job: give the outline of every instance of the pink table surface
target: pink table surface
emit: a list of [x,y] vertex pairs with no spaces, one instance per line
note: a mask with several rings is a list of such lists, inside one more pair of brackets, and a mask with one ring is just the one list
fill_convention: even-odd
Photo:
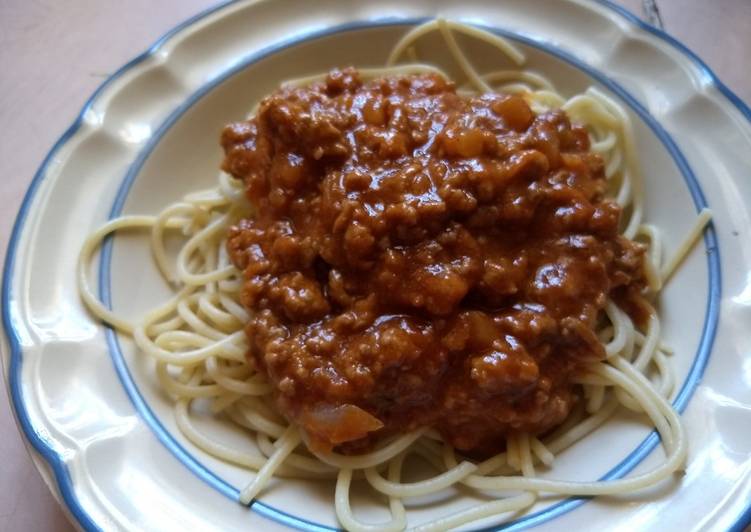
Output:
[[[109,74],[143,50],[170,28],[192,15],[214,4],[214,0],[189,0],[152,2],[148,0],[69,0],[62,2],[51,0],[0,0],[0,150],[0,251],[4,255],[10,230],[22,197],[34,173],[51,146],[74,119],[86,99]],[[751,75],[748,68],[751,51],[751,0],[656,0],[665,30],[683,42],[701,56],[728,86],[747,102],[751,102]],[[24,445],[5,394],[0,394],[0,531],[68,531],[73,529],[35,468]],[[646,19],[651,11],[642,7],[642,0],[620,0],[621,4]],[[5,390],[5,382],[0,380],[0,390]]]

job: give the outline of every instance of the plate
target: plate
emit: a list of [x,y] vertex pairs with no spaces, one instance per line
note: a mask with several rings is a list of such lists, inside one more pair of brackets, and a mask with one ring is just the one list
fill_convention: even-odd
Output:
[[[542,499],[532,510],[501,525],[509,529],[587,527],[694,530],[741,530],[751,519],[751,349],[751,238],[751,181],[751,110],[726,88],[698,58],[679,43],[610,3],[590,0],[545,2],[466,0],[459,5],[449,1],[377,2],[323,0],[301,17],[299,2],[281,0],[222,4],[183,23],[113,75],[93,94],[78,118],[49,153],[33,181],[19,213],[8,250],[3,281],[4,365],[18,422],[35,451],[36,464],[78,524],[84,529],[171,530],[329,529],[336,526],[331,484],[297,481],[276,481],[250,510],[237,503],[238,492],[251,474],[212,458],[191,445],[177,432],[169,400],[156,387],[152,365],[125,339],[91,319],[79,301],[74,274],[77,253],[86,235],[108,218],[124,213],[153,213],[191,190],[213,184],[222,155],[217,138],[223,124],[243,117],[254,103],[284,80],[346,64],[372,66],[383,63],[389,48],[410,26],[437,15],[482,26],[514,41],[527,54],[530,67],[546,73],[566,95],[595,85],[626,105],[634,122],[646,183],[646,216],[664,230],[669,254],[703,206],[713,209],[715,221],[663,293],[661,300],[665,341],[674,348],[678,387],[672,402],[683,414],[690,441],[689,461],[682,479],[626,498]],[[648,469],[661,458],[657,435],[624,414],[613,420],[558,458],[555,476],[572,479],[613,478]],[[102,251],[98,278],[101,296],[124,316],[135,316],[168,293],[153,269],[144,237],[132,232],[109,241]],[[409,511],[412,524],[468,504],[463,500],[414,504]],[[208,419],[202,427],[242,447],[244,436]],[[364,520],[379,520],[381,509],[365,499],[358,510]],[[497,529],[499,517],[479,525]]]

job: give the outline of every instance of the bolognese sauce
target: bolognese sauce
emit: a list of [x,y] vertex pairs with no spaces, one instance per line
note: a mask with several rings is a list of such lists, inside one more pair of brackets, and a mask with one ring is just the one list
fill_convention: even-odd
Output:
[[404,75],[364,81],[355,69],[333,70],[325,80],[305,87],[284,87],[262,101],[254,117],[225,127],[221,141],[226,154],[222,169],[243,181],[255,214],[230,229],[228,247],[232,261],[245,275],[241,301],[252,312],[247,328],[250,362],[270,378],[280,412],[303,428],[312,447],[356,454],[382,437],[426,426],[435,428],[454,448],[481,456],[503,449],[507,435],[518,432],[542,434],[564,421],[578,397],[571,375],[584,363],[604,359],[604,348],[594,332],[609,297],[621,301],[644,287],[643,247],[619,235],[620,207],[607,198],[602,158],[590,152],[588,133],[559,110],[535,114],[521,96],[495,94],[467,97],[458,94],[453,84],[436,74]]

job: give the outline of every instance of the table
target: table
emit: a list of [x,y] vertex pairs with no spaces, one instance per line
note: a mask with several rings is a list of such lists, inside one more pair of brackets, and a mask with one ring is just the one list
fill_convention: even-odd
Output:
[[[213,4],[215,0],[177,0],[158,2],[139,0],[120,2],[113,0],[71,0],[64,2],[49,0],[0,0],[0,120],[3,130],[0,146],[0,196],[4,205],[0,212],[0,254],[4,255],[11,226],[22,197],[36,169],[54,142],[74,119],[86,99],[108,75],[144,49],[174,25]],[[751,103],[751,76],[748,71],[748,55],[751,50],[751,0],[619,0],[621,4],[646,20],[663,24],[665,30],[680,40],[701,56],[728,86],[745,101]],[[0,457],[0,532],[21,530],[65,532],[73,529],[32,464],[16,427],[6,396],[4,382],[0,380]]]

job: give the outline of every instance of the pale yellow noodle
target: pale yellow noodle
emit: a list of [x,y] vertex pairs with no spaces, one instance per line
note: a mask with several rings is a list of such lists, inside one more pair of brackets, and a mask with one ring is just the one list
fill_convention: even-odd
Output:
[[[225,243],[227,229],[240,218],[253,216],[242,183],[221,172],[216,188],[192,193],[164,209],[158,216],[125,216],[108,222],[91,234],[82,247],[76,272],[82,300],[93,314],[122,333],[132,335],[141,352],[156,361],[157,381],[174,398],[177,427],[194,446],[220,459],[258,472],[240,494],[242,503],[261,495],[273,475],[321,479],[336,477],[335,506],[340,524],[352,532],[401,531],[409,525],[402,499],[428,495],[458,485],[503,493],[505,497],[419,525],[413,530],[436,531],[460,526],[486,517],[520,511],[534,504],[540,492],[568,495],[616,495],[651,486],[683,467],[687,444],[681,421],[668,402],[676,381],[668,360],[669,348],[660,342],[660,324],[656,311],[645,299],[642,303],[650,316],[645,331],[639,330],[628,315],[611,300],[605,306],[606,321],[597,332],[608,360],[592,364],[575,379],[585,390],[586,404],[575,409],[561,427],[543,439],[525,433],[508,436],[505,451],[478,463],[460,458],[435,429],[422,429],[399,435],[362,456],[320,452],[311,456],[297,448],[306,436],[274,410],[271,384],[247,362],[248,343],[243,328],[250,316],[240,301],[243,277],[230,262]],[[412,29],[396,44],[385,67],[359,70],[363,79],[424,73],[447,75],[440,69],[419,61],[414,44],[430,32],[440,32],[448,51],[469,82],[463,93],[474,94],[502,89],[521,94],[536,113],[561,108],[574,120],[588,126],[592,151],[601,155],[615,199],[624,209],[625,237],[643,236],[648,244],[645,271],[651,295],[656,294],[695,244],[712,215],[704,210],[669,262],[662,264],[662,242],[659,229],[643,222],[643,186],[630,117],[617,102],[597,88],[568,98],[558,93],[548,78],[530,70],[504,70],[480,74],[465,55],[454,34],[485,41],[518,66],[525,56],[505,39],[470,26],[438,19]],[[660,434],[667,458],[655,470],[633,477],[609,481],[575,482],[537,477],[537,467],[552,467],[556,456],[602,426],[622,406],[646,415]],[[109,234],[126,229],[150,229],[151,246],[158,272],[178,290],[172,298],[145,314],[135,326],[102,305],[89,284],[87,272],[94,252]],[[191,419],[191,401],[205,401],[213,412],[254,435],[243,449],[231,447],[198,430]],[[357,520],[350,502],[350,487],[355,471],[388,500],[391,520],[374,525]],[[402,482],[402,466],[411,455],[430,464],[437,474],[417,482]],[[172,269],[165,242],[167,231],[182,230],[185,239]],[[288,87],[302,86],[325,79],[324,73],[285,82]],[[409,55],[410,64],[394,65],[403,54]],[[644,377],[648,370],[659,386]]]

